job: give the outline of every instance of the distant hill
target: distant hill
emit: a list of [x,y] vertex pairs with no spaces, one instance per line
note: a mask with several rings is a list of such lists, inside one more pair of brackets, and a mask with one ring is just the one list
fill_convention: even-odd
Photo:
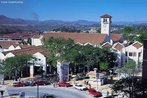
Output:
[[74,25],[78,25],[76,24],[81,25],[90,25],[97,24],[97,22],[94,22],[85,20],[81,20],[70,22],[58,20],[53,20],[39,21],[39,22],[34,20],[30,20],[18,19],[10,18],[6,16],[2,15],[0,15],[0,25],[4,25],[9,24],[7,25],[13,24],[17,24],[18,26],[18,24],[22,25],[20,24],[24,25],[22,24],[27,25],[27,24],[30,25],[45,24],[53,25],[52,24],[62,25],[66,24],[64,25],[68,24],[69,26],[69,24]]
[[38,21],[32,20],[18,19],[10,18],[6,16],[2,15],[0,15],[0,32],[11,32],[32,31],[36,32],[37,31],[48,31],[64,29],[71,29],[72,31],[76,30],[74,31],[79,31],[84,30],[92,26],[96,26],[100,23],[97,22],[94,22],[85,20],[81,20],[69,22],[69,21],[54,20]]
[[[39,32],[48,31],[61,30],[65,30],[73,32],[73,31],[77,32],[75,31],[83,32],[87,31],[91,29],[91,27],[96,27],[96,28],[100,27],[100,23],[98,22],[84,20],[70,21],[53,20],[38,21],[32,20],[18,19],[10,18],[6,16],[2,15],[0,15],[0,32],[19,32],[26,31]],[[147,22],[112,22],[112,23],[114,27],[119,25],[128,25],[139,24],[143,25],[147,23]]]
[[10,24],[17,25],[21,25],[34,24],[39,23],[36,21],[30,20],[18,19],[10,18],[3,15],[0,15],[0,25],[12,25]]

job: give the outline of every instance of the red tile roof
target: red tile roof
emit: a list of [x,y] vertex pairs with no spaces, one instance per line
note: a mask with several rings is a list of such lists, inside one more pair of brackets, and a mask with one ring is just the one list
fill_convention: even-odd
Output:
[[31,38],[34,34],[35,33],[12,33],[10,34],[1,34],[0,37],[3,38],[17,39],[27,38]]
[[103,48],[108,47],[112,47],[112,45],[108,42],[107,42],[103,44],[102,47]]
[[5,55],[11,52],[12,53],[15,55],[27,54],[31,54],[32,55],[38,52],[39,52],[46,56],[48,55],[49,50],[44,48],[40,46],[31,46],[29,47],[17,50],[9,51],[3,52],[4,56]]
[[132,45],[138,49],[139,48],[143,46],[141,43],[137,42],[133,43]]
[[40,38],[42,36],[38,34],[36,35],[35,35],[31,38]]
[[93,33],[95,34],[83,33],[69,33],[61,32],[63,33],[59,32],[61,33],[56,32],[52,33],[53,32],[49,33],[44,33],[44,35],[43,35],[45,39],[47,39],[51,37],[59,38],[62,37],[60,38],[70,39],[68,38],[72,39],[77,43],[85,44],[86,43],[97,44],[95,45],[99,44],[102,44],[105,40],[107,35],[105,34],[97,34]]
[[110,37],[111,40],[117,42],[115,41],[120,41],[118,40],[122,39],[122,35],[120,34],[112,34]]
[[15,45],[19,43],[16,41],[0,41],[0,47],[4,49],[8,49],[11,45]]
[[124,48],[124,44],[123,46],[121,43],[117,43],[113,45],[113,48],[120,51]]
[[12,45],[15,47],[20,46],[21,48],[25,48],[30,46],[28,45],[22,45],[20,44],[16,41],[0,41],[0,47],[3,49],[7,49]]

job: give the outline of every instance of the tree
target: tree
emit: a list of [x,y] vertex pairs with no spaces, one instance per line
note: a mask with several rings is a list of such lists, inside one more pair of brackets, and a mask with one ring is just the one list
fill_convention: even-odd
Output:
[[[136,77],[132,78],[129,77],[125,78],[124,78],[117,81],[112,85],[112,89],[115,93],[119,94],[123,94],[122,98],[147,98],[145,97],[143,97],[143,89],[142,80]],[[146,94],[145,95],[147,96],[147,94],[145,91]]]
[[133,41],[133,37],[132,39],[133,36],[132,31],[133,31],[132,27],[128,26],[124,28],[123,31],[123,36],[128,42],[129,43]]
[[21,72],[21,77],[23,75],[22,72],[23,68],[26,66],[28,66],[28,61],[29,61],[35,57],[31,57],[33,56],[29,54],[20,54],[22,55],[17,55],[14,57],[16,60],[17,64],[17,68],[18,72]]
[[28,65],[28,61],[32,59],[33,58],[32,55],[26,54],[21,54],[23,55],[18,55],[14,57],[7,58],[1,65],[0,68],[1,66],[0,71],[1,73],[7,76],[15,76],[15,78],[18,77],[18,73],[22,71],[24,67]]
[[13,57],[9,57],[11,58],[7,58],[4,62],[1,63],[0,69],[0,73],[6,75],[10,76],[9,77],[16,74],[13,73],[15,73],[16,67],[16,59]]
[[104,62],[102,62],[98,65],[100,65],[99,68],[100,66],[100,70],[104,71],[102,70],[106,71],[109,67],[109,64]]
[[51,65],[56,68],[56,64],[57,60],[65,61],[70,62],[71,67],[75,69],[74,70],[81,68],[88,69],[88,71],[92,70],[96,67],[99,68],[99,66],[100,62],[107,63],[108,67],[107,68],[113,67],[115,62],[116,58],[115,54],[110,51],[110,48],[103,49],[96,47],[93,46],[88,44],[83,46],[78,44],[75,44],[73,40],[69,39],[57,38],[50,37],[46,42],[45,40],[45,47],[49,48],[50,52],[48,57],[48,61],[50,64]]
[[[121,79],[117,81],[113,84],[112,89],[117,93],[122,93],[129,98],[134,98],[135,94],[136,94],[141,91],[138,90],[142,88],[139,87],[139,84],[141,87],[141,83],[140,83],[141,81],[136,78],[135,75],[137,69],[136,69],[137,67],[136,62],[132,60],[128,60],[124,66],[118,70],[119,73],[125,75],[123,76],[126,76]],[[137,93],[134,93],[135,92]]]
[[140,33],[138,37],[137,38],[138,41],[142,43],[143,43],[143,40],[146,39],[147,39],[147,33]]
[[118,70],[119,74],[123,74],[125,77],[129,77],[134,76],[135,72],[137,71],[137,67],[136,62],[132,60],[128,60],[123,66],[123,67]]

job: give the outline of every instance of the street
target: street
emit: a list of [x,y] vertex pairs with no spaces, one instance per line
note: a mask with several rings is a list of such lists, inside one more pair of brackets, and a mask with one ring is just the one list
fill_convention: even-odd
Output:
[[[39,86],[39,96],[45,94],[49,94],[57,96],[55,97],[58,98],[92,98],[91,94],[90,96],[89,93],[86,91],[81,91],[77,90],[72,87],[67,87],[69,88],[63,87],[59,87],[55,88],[51,85],[47,85],[49,86]],[[8,87],[7,90],[9,95],[14,94],[19,94],[21,92],[25,92],[25,98],[35,97],[36,98],[37,96],[37,86],[32,87],[30,86],[26,87]]]

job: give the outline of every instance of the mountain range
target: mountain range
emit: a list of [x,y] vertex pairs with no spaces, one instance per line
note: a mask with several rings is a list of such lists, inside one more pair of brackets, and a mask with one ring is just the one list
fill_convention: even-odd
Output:
[[45,24],[57,24],[62,25],[60,24],[64,25],[62,24],[67,24],[70,25],[68,24],[73,25],[89,25],[98,24],[98,22],[84,20],[72,21],[72,22],[57,20],[53,20],[39,21],[32,20],[18,19],[10,18],[6,16],[2,15],[0,15],[0,25],[7,25],[8,23],[8,25],[12,24],[23,25],[30,25]]
[[[0,33],[3,32],[15,32],[30,31],[34,32],[39,31],[37,32],[50,31],[68,31],[66,32],[70,31],[72,32],[76,31],[74,32],[80,31],[78,32],[82,31],[86,31],[90,29],[92,27],[96,27],[96,28],[100,27],[100,22],[90,21],[84,20],[70,21],[54,20],[37,21],[35,20],[28,20],[17,18],[19,19],[12,18],[6,17],[8,16],[0,15]],[[141,22],[137,21],[139,22],[112,22],[112,24],[113,26],[118,25],[127,25],[146,24],[147,22]]]

